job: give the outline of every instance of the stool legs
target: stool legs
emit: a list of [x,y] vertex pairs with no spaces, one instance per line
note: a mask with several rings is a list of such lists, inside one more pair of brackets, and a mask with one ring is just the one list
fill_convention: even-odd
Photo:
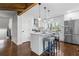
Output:
[[51,51],[52,53],[52,41],[49,41],[48,44],[49,55],[51,56],[52,55]]
[[[53,55],[57,56],[57,51],[58,47],[56,47],[60,45],[58,44],[57,40],[53,40],[47,39],[48,40],[44,39],[43,42],[43,51],[46,52],[44,51],[48,52],[48,53],[50,56]],[[44,47],[46,46],[45,42],[48,42],[48,47]]]
[[45,41],[43,39],[43,51],[45,51]]

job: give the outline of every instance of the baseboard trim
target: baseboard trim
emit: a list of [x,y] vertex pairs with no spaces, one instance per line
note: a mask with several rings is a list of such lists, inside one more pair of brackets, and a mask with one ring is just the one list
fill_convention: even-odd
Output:
[[79,44],[71,43],[67,42],[63,42],[65,43],[73,45],[75,45],[79,46]]
[[46,52],[43,52],[43,53],[39,55],[32,51],[31,50],[32,56],[45,56],[44,53]]
[[32,51],[31,52],[32,56],[39,56],[39,55]]
[[63,41],[60,41],[60,42],[69,44],[74,45],[75,45],[79,46],[79,44],[71,43]]

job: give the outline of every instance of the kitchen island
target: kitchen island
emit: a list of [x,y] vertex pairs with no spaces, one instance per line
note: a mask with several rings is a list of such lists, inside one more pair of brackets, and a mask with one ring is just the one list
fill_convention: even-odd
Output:
[[[31,47],[32,51],[36,53],[37,55],[41,55],[43,52],[43,39],[49,36],[50,35],[52,35],[50,33],[46,34],[39,32],[34,32],[36,33],[31,33]],[[46,45],[47,47],[47,42]]]

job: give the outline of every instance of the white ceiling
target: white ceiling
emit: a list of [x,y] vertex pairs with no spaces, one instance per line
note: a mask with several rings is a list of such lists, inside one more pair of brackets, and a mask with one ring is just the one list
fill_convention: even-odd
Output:
[[[65,14],[67,11],[72,10],[79,9],[79,3],[42,3],[41,7],[40,5],[41,14],[42,18],[45,14],[44,8],[46,5],[48,10],[49,9],[50,10],[49,14],[49,18],[50,16],[53,17]],[[36,6],[35,7],[32,11],[34,16],[35,13],[37,17],[39,9],[39,8],[40,7]],[[31,12],[30,14],[32,14]]]
[[[41,18],[43,18],[45,17],[46,14],[48,18],[54,17],[66,14],[69,10],[70,11],[77,9],[75,10],[79,10],[79,3],[42,3],[42,5],[40,7],[41,13],[40,11],[41,15]],[[39,12],[39,6],[37,5],[31,9],[27,12],[27,15],[30,15],[34,17],[38,18]],[[44,9],[45,5],[49,11],[50,9],[50,12],[49,13],[45,13]]]
[[78,9],[79,11],[79,3],[49,3],[47,4],[42,4],[42,6],[47,6],[48,9],[51,10],[49,14],[49,15],[54,17],[57,16],[65,14],[67,11]]

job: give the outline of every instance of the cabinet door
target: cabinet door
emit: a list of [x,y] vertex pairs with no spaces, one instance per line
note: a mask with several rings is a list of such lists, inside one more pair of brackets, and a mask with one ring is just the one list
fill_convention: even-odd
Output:
[[73,30],[74,28],[74,34],[79,34],[79,20],[75,20],[75,24]]
[[72,43],[72,37],[74,24],[74,21],[65,21],[64,24],[65,25],[64,30],[65,38],[65,42]]
[[63,41],[70,43],[71,43],[71,39],[72,39],[71,35],[65,35],[65,40]]
[[39,54],[39,35],[36,35],[32,34],[31,37],[31,50],[36,53]]
[[73,42],[71,43],[78,44],[79,44],[79,20],[75,20],[75,25],[73,29],[74,29],[73,34],[74,34],[73,37],[73,41],[72,39]]

